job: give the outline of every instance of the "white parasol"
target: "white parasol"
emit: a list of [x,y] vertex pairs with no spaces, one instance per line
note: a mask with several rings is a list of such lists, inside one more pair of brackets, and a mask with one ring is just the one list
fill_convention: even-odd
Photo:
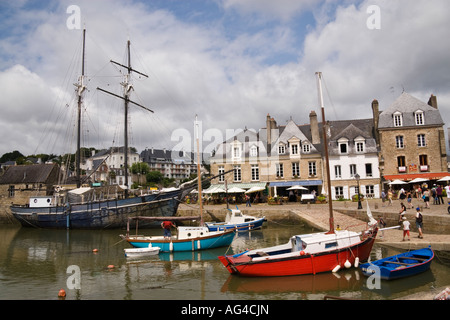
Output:
[[308,190],[308,189],[302,186],[298,185],[295,185],[291,187],[286,190]]

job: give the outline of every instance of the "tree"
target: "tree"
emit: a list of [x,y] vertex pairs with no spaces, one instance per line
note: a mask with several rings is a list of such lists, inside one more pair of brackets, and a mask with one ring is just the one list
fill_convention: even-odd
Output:
[[158,171],[151,171],[146,174],[147,183],[148,182],[152,182],[157,184],[161,183],[164,177],[162,173]]
[[131,173],[136,174],[141,174],[145,175],[150,172],[150,168],[148,164],[144,162],[140,162],[138,163],[133,163],[131,166]]
[[18,151],[16,149],[15,151],[3,154],[1,158],[0,159],[0,163],[3,163],[9,161],[16,161],[20,158],[25,158],[25,156]]

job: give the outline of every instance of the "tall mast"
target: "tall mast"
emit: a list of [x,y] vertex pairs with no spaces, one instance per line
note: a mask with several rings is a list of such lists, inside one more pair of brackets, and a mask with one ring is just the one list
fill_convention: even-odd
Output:
[[200,158],[199,137],[199,124],[197,120],[197,116],[196,114],[195,125],[195,130],[197,149],[197,165],[198,185],[198,196],[200,215],[201,219],[200,221],[200,225],[203,226],[203,212],[202,195],[201,174]]
[[322,72],[316,72],[317,80],[318,92],[319,104],[321,109],[322,117],[322,125],[324,141],[324,148],[326,163],[327,187],[328,196],[329,210],[329,228],[328,234],[334,234],[334,221],[333,212],[332,199],[331,188],[330,169],[329,160],[328,147],[327,134],[325,116],[323,101],[322,84],[321,85]]
[[77,188],[81,188],[81,121],[82,99],[82,95],[86,87],[84,85],[84,74],[85,64],[84,66],[85,58],[85,37],[86,29],[83,29],[83,34],[82,57],[82,68],[81,75],[79,79],[78,84],[76,84],[77,90],[78,99],[78,103],[77,138],[76,162],[76,178]]
[[128,107],[129,103],[134,104],[148,111],[153,113],[153,111],[149,109],[142,105],[130,100],[130,95],[133,88],[130,82],[131,72],[134,72],[145,77],[149,76],[136,70],[134,70],[131,66],[130,45],[131,43],[129,39],[127,42],[127,65],[120,64],[112,60],[110,62],[119,66],[127,69],[127,73],[124,80],[121,84],[123,86],[124,90],[123,96],[121,96],[97,87],[97,89],[104,92],[124,100],[124,152],[125,186],[125,197],[128,197]]

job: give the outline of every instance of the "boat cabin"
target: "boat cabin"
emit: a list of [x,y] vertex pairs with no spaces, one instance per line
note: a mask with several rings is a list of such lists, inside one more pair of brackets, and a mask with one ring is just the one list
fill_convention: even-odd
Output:
[[200,237],[205,235],[209,233],[209,229],[207,227],[183,226],[177,228],[178,239],[188,239]]
[[318,252],[328,251],[345,247],[350,246],[356,243],[360,242],[360,234],[358,233],[346,230],[337,231],[333,234],[326,234],[326,233],[298,235],[291,237],[292,250],[293,252],[302,251],[306,253],[312,254]]

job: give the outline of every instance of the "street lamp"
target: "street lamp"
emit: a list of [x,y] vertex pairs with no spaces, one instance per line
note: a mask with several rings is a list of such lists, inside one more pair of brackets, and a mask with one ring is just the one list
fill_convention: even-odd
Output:
[[360,196],[360,183],[359,185],[360,177],[358,173],[357,175],[356,173],[355,178],[357,182],[358,192],[358,209],[362,209],[362,206]]

